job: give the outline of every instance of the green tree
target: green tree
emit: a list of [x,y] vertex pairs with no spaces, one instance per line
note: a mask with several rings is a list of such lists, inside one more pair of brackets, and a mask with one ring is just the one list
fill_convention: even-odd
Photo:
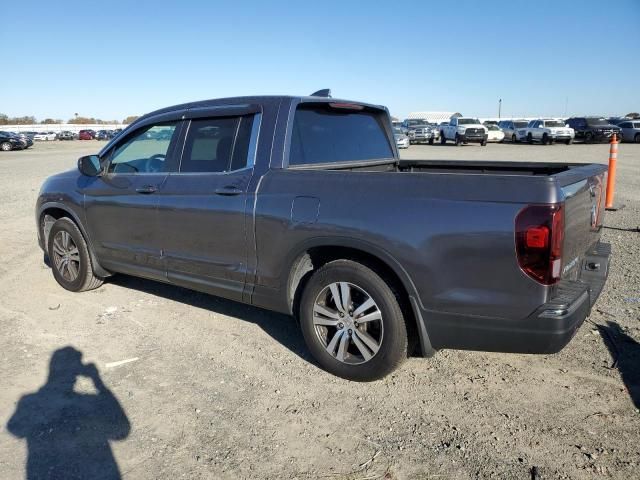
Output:
[[636,112],[634,112],[626,114],[626,118],[627,117],[634,119],[640,119],[640,113]]
[[39,123],[44,124],[59,124],[63,123],[62,120],[58,119],[46,118]]
[[71,124],[97,124],[101,122],[101,121],[92,117],[88,117],[78,116],[77,117],[70,119],[69,119],[68,123]]
[[9,124],[8,120],[8,116],[5,114],[1,114],[0,112],[0,125],[5,125]]
[[132,123],[140,117],[138,116],[133,115],[125,118],[122,122],[124,124],[130,124]]

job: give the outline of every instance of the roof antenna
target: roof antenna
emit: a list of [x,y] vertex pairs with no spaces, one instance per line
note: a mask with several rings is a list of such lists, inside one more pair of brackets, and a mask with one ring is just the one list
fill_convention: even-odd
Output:
[[331,90],[329,89],[321,89],[323,90],[319,90],[311,94],[310,96],[315,97],[322,97],[331,98]]

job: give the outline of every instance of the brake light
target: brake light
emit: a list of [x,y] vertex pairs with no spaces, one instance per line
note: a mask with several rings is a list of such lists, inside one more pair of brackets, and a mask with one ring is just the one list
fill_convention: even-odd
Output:
[[549,236],[549,230],[545,225],[540,227],[532,227],[526,230],[526,246],[529,248],[545,248],[548,246]]
[[550,285],[558,281],[561,275],[562,253],[564,237],[564,211],[562,205],[530,205],[519,212],[515,221],[515,234],[516,252],[519,266],[528,276],[545,285]]
[[364,106],[357,104],[348,103],[344,103],[330,102],[329,106],[336,109],[355,110],[359,111],[364,109]]

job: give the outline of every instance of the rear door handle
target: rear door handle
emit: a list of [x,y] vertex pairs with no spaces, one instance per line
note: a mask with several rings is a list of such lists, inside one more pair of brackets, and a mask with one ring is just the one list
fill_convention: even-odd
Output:
[[151,194],[156,192],[157,191],[157,187],[153,185],[147,185],[142,187],[136,188],[136,192],[143,194]]
[[219,195],[228,196],[233,196],[238,195],[243,193],[243,191],[233,186],[226,186],[224,187],[220,187],[215,189],[215,193]]

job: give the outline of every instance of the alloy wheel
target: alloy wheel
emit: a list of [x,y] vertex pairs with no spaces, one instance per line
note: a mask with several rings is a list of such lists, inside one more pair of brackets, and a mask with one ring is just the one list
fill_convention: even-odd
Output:
[[53,259],[55,267],[61,276],[67,281],[72,282],[77,279],[80,271],[80,254],[78,248],[69,233],[64,230],[57,232],[53,240]]
[[327,352],[339,361],[346,364],[355,365],[364,363],[372,359],[378,352],[382,344],[384,332],[381,312],[377,304],[369,294],[357,285],[346,282],[335,282],[325,287],[316,298],[313,308],[313,324],[316,335]]

